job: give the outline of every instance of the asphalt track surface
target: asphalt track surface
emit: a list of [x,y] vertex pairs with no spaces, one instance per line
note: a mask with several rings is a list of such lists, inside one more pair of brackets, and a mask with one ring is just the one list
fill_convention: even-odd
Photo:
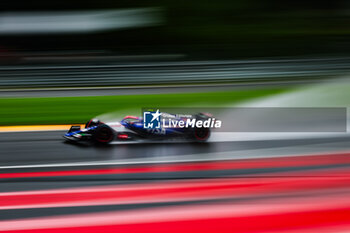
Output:
[[[343,150],[350,149],[349,136],[344,133],[344,137],[314,138],[304,138],[273,140],[265,140],[257,138],[256,140],[248,140],[245,138],[228,141],[215,140],[205,143],[185,142],[176,140],[147,142],[132,144],[113,144],[109,146],[98,147],[88,144],[73,144],[64,140],[63,135],[66,131],[45,131],[41,132],[22,132],[0,133],[0,162],[2,166],[25,164],[40,164],[55,163],[78,162],[102,160],[117,160],[134,159],[157,158],[172,156],[182,157],[188,155],[211,153],[230,152],[234,153],[252,150],[260,150],[295,147],[295,150],[302,147],[317,148],[320,144],[324,149],[328,149],[325,146],[332,143]],[[329,146],[330,150],[335,146]],[[292,148],[290,153],[293,154]],[[288,153],[287,149],[284,153]]]
[[337,137],[243,140],[226,141],[214,140],[204,144],[176,142],[163,142],[132,144],[116,144],[106,147],[98,147],[65,143],[62,137],[63,131],[33,132],[0,133],[0,232],[85,232],[146,232],[191,232],[195,231],[208,232],[232,232],[232,229],[243,232],[278,231],[295,232],[346,231],[350,229],[350,152],[350,137],[346,134]]

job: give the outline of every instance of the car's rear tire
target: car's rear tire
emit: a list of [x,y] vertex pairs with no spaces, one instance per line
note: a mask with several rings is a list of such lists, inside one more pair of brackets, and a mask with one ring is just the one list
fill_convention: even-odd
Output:
[[109,126],[105,125],[99,125],[94,131],[93,136],[92,138],[95,143],[98,144],[102,145],[106,145],[113,141],[114,137],[114,133],[112,129]]
[[210,130],[209,128],[195,128],[193,131],[193,139],[194,139],[199,142],[203,142],[207,141],[210,136],[211,131]]
[[[192,137],[195,141],[200,142],[204,142],[208,140],[210,136],[211,132],[210,128],[203,128],[205,127],[197,128],[197,127],[193,129],[192,133]],[[200,120],[203,121],[209,118],[208,114],[203,113],[199,113],[195,115],[196,120]]]

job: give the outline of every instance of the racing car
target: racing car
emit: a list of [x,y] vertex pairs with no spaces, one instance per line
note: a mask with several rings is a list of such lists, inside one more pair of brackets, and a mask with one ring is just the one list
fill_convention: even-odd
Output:
[[96,144],[105,145],[110,143],[113,141],[121,141],[152,140],[158,140],[178,138],[185,139],[190,141],[203,142],[207,141],[211,132],[210,127],[180,127],[177,125],[171,125],[171,122],[175,120],[180,121],[184,121],[195,122],[192,120],[206,120],[212,117],[212,115],[208,113],[200,113],[193,115],[188,115],[182,116],[164,113],[161,114],[164,125],[168,124],[168,127],[152,128],[146,128],[144,124],[144,120],[142,117],[132,116],[125,116],[121,121],[105,123],[97,119],[92,119],[85,124],[85,128],[82,129],[81,126],[72,126],[67,133],[63,136],[66,140],[76,142],[91,142]]

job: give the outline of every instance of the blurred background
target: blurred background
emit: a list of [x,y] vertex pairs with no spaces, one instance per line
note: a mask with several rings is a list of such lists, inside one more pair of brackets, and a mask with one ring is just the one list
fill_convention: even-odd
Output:
[[[341,232],[350,230],[350,137],[347,131],[349,120],[347,116],[350,99],[350,2],[345,0],[319,1],[284,0],[186,1],[179,0],[89,1],[44,0],[28,1],[13,0],[0,2],[0,197],[0,231],[13,232],[145,232]],[[244,132],[214,131],[208,143],[169,142],[115,143],[107,147],[68,144],[63,141],[62,134],[73,124],[83,124],[95,116],[105,121],[114,120],[130,114],[139,115],[142,107],[184,107],[188,109],[217,108],[226,109],[217,116],[230,128],[250,128]],[[253,113],[237,114],[235,107],[259,109]],[[306,109],[307,120],[292,109]],[[272,117],[260,113],[281,108],[287,111],[275,111]],[[288,131],[269,129],[279,125]],[[322,127],[312,128],[317,121]],[[325,109],[327,114],[317,115]]]
[[39,58],[50,57],[59,60],[63,58],[107,58],[111,56],[150,55],[164,55],[168,54],[181,55],[188,59],[228,59],[281,56],[347,55],[350,46],[348,40],[349,2],[344,0],[328,1],[276,1],[272,0],[258,1],[253,0],[245,1],[228,1],[222,0],[214,2],[206,1],[113,1],[103,0],[98,2],[94,1],[59,1],[49,2],[40,0],[30,3],[19,3],[15,1],[8,1],[1,3],[1,25],[0,29],[3,60],[10,62],[21,62],[33,59],[39,62]]

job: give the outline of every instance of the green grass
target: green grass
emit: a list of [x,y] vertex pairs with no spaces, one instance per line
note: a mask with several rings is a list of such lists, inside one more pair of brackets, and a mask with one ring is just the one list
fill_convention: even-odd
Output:
[[169,94],[141,95],[109,96],[87,97],[63,97],[41,98],[0,98],[0,125],[22,125],[39,124],[43,125],[48,124],[69,124],[84,123],[91,118],[106,113],[119,110],[131,111],[133,115],[135,111],[140,114],[142,107],[165,107],[182,106],[184,105],[193,107],[202,106],[221,106],[227,104],[233,104],[241,101],[280,93],[288,90],[284,88],[276,88],[272,89],[246,90],[223,92],[199,93]]

